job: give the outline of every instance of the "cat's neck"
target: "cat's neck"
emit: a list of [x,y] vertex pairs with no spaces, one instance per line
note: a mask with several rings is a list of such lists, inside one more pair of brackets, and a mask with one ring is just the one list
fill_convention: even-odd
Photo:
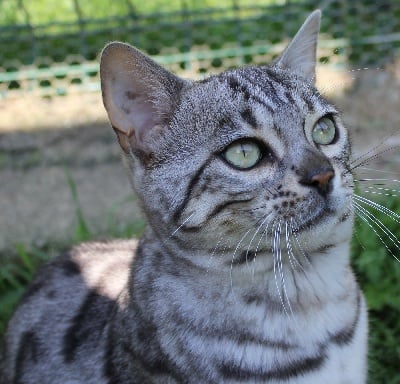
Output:
[[[129,290],[125,304],[129,310],[117,313],[115,319],[122,340],[130,334],[135,344],[142,343],[145,350],[148,346],[138,336],[148,327],[163,329],[163,336],[160,341],[174,348],[179,348],[190,340],[194,342],[196,354],[208,364],[208,350],[219,351],[221,360],[229,361],[231,348],[248,360],[247,364],[263,367],[275,358],[273,345],[280,345],[290,334],[290,347],[303,349],[310,344],[318,345],[334,338],[340,339],[357,318],[360,305],[360,296],[348,260],[348,244],[344,243],[310,256],[310,264],[303,271],[294,273],[289,262],[264,274],[253,274],[242,266],[240,271],[226,269],[221,271],[213,269],[208,270],[168,252],[163,244],[151,237],[143,236],[131,272]],[[126,316],[135,318],[139,316],[140,320],[135,322],[126,321]],[[218,340],[225,340],[231,347],[222,346]],[[245,351],[247,345],[255,350],[250,354]],[[263,340],[266,347],[261,347],[255,340]],[[268,258],[273,256],[265,254],[259,256]],[[343,322],[337,322],[338,315]],[[214,343],[211,347],[206,343]]]
[[[268,248],[258,250],[256,255],[245,248],[239,251],[233,247],[227,248],[216,255],[208,250],[195,249],[189,252],[172,241],[159,240],[149,228],[140,242],[131,275],[131,286],[149,286],[155,282],[162,285],[164,292],[175,291],[177,287],[181,287],[181,291],[208,292],[213,297],[212,302],[217,299],[226,300],[227,296],[259,296],[254,300],[260,303],[264,301],[266,306],[275,301],[280,307],[285,300],[295,306],[297,302],[312,306],[317,302],[330,301],[330,291],[336,294],[346,293],[346,288],[343,284],[343,276],[352,275],[349,264],[349,238],[336,243],[310,252],[300,248],[295,250],[284,247],[277,256]],[[145,278],[149,281],[144,281],[140,270],[150,271]],[[170,294],[179,298],[179,291]],[[208,295],[204,295],[204,301],[208,300]],[[185,293],[182,300],[186,298]]]

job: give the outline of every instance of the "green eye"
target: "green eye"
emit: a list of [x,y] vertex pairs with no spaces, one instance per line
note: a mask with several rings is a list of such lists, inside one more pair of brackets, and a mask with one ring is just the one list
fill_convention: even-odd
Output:
[[336,128],[334,122],[328,117],[323,117],[317,122],[313,128],[312,133],[312,137],[313,141],[317,144],[324,145],[328,145],[333,143],[336,137]]
[[251,168],[257,164],[261,158],[261,150],[259,145],[252,141],[248,140],[240,140],[229,145],[223,153],[223,156],[226,161],[235,167],[241,169],[247,169]]

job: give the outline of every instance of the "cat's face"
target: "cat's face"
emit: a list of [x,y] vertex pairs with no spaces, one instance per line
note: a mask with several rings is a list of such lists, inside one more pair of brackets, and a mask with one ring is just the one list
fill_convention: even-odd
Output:
[[[297,77],[288,75],[282,71],[264,68],[247,68],[242,70],[229,72],[190,87],[182,93],[181,99],[155,152],[146,175],[151,181],[145,184],[144,198],[146,207],[156,219],[156,223],[164,222],[167,236],[178,228],[175,236],[185,239],[194,247],[200,247],[205,244],[215,244],[222,239],[233,248],[248,229],[250,237],[258,230],[254,247],[267,228],[270,234],[277,225],[289,225],[292,231],[307,231],[312,228],[313,244],[321,246],[320,239],[325,243],[325,235],[332,236],[336,227],[351,210],[352,180],[348,168],[349,149],[347,135],[335,109],[320,96],[314,88]],[[328,179],[319,183],[311,178],[319,174]],[[248,246],[248,240],[242,246]]]
[[[352,178],[349,169],[349,147],[347,134],[334,107],[321,96],[312,84],[314,73],[313,67],[298,65],[299,56],[306,55],[298,34],[282,57],[272,67],[250,67],[226,72],[199,82],[187,82],[173,76],[131,47],[117,43],[108,47],[103,55],[102,68],[103,93],[106,107],[121,144],[131,164],[134,187],[141,198],[150,223],[157,233],[167,241],[176,241],[183,248],[210,252],[217,247],[244,251],[271,251],[277,236],[295,236],[307,251],[312,251],[350,237],[352,221]],[[299,33],[315,39],[315,30],[309,31],[303,26]]]

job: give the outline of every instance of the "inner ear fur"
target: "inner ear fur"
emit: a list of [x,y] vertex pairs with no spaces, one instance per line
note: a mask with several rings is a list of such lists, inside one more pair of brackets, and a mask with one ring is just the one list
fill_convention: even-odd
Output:
[[186,82],[166,70],[137,49],[127,44],[116,42],[112,42],[105,47],[101,55],[100,72],[103,102],[111,123],[118,137],[119,142],[123,150],[128,153],[131,148],[148,151],[149,141],[156,140],[156,136],[162,132],[165,122],[172,111]]

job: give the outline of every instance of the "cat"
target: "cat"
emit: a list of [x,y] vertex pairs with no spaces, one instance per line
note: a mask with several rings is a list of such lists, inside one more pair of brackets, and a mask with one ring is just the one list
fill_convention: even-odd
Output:
[[354,214],[352,199],[354,184],[350,163],[350,146],[347,132],[335,107],[322,97],[315,87],[316,48],[321,14],[318,9],[310,15],[283,53],[270,66],[251,66],[231,70],[197,81],[184,80],[172,74],[135,48],[120,42],[109,43],[102,52],[100,67],[103,101],[129,170],[133,187],[141,202],[148,224],[140,240],[82,244],[45,266],[32,283],[9,323],[5,338],[0,377],[3,383],[45,384],[72,383],[101,384],[194,383],[357,384],[366,383],[367,329],[366,303],[349,264],[349,250]]

